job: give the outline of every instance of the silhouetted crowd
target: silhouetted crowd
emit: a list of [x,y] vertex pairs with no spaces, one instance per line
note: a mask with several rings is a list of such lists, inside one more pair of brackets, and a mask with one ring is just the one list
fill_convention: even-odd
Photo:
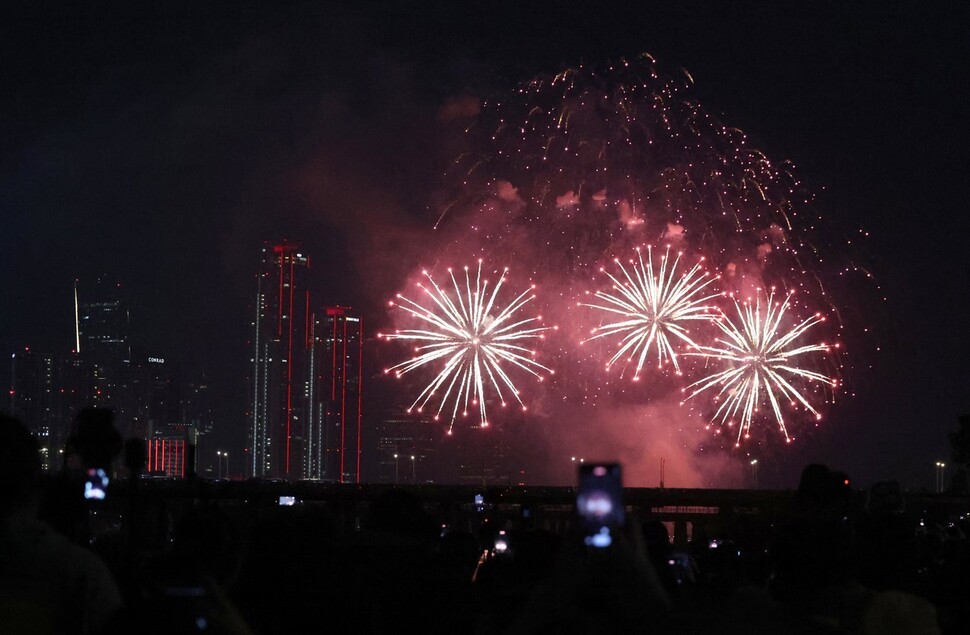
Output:
[[675,547],[664,523],[632,514],[609,548],[586,547],[578,522],[549,528],[532,515],[422,501],[417,491],[389,486],[360,515],[320,502],[254,507],[203,498],[174,510],[139,503],[137,486],[129,490],[124,523],[112,531],[103,530],[82,490],[95,451],[119,452],[121,443],[104,420],[72,435],[77,462],[52,476],[41,473],[37,443],[20,423],[0,414],[0,478],[4,484],[0,510],[0,633],[168,634],[183,633],[273,634],[278,633],[464,633],[475,635],[605,633],[961,634],[970,632],[968,518],[925,517],[907,510],[904,494],[890,482],[870,488],[862,503],[845,475],[821,465],[806,466],[783,523],[742,525],[723,535],[705,535],[697,529],[686,547]]

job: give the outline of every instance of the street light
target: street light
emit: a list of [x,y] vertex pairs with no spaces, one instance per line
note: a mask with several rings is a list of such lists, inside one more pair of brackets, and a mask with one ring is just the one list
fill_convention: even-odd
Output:
[[[218,478],[229,478],[229,453],[217,450],[217,470]],[[223,458],[225,461],[225,475],[223,475]]]
[[412,484],[416,483],[415,455],[411,455],[410,457],[412,462]]
[[399,481],[399,456],[396,452],[393,456],[395,460],[395,477],[394,481],[396,485]]
[[750,462],[752,471],[752,475],[753,485],[754,489],[757,489],[758,485],[758,460],[753,458]]
[[944,488],[944,481],[945,483],[944,475],[946,464],[940,460],[935,463],[937,469],[936,476],[936,493],[942,493]]
[[[572,456],[571,459],[571,463],[574,465],[578,463],[581,464],[584,462],[584,459],[580,457]],[[571,478],[575,478],[575,474],[578,474],[574,466],[573,471],[573,475],[571,475]]]

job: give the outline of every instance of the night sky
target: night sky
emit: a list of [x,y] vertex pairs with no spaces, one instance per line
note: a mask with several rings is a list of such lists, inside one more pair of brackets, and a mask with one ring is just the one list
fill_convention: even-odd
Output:
[[[750,142],[775,160],[789,159],[816,197],[813,204],[833,234],[868,231],[852,258],[872,272],[878,291],[845,303],[869,325],[865,338],[845,341],[852,393],[840,396],[823,427],[763,462],[762,485],[792,487],[802,465],[816,460],[844,470],[860,485],[895,478],[908,487],[933,487],[935,461],[949,458],[947,434],[970,408],[966,173],[969,36],[957,2],[587,2],[408,2],[362,3],[284,2],[22,3],[4,9],[0,27],[0,303],[0,352],[24,347],[57,354],[73,347],[72,281],[104,274],[121,281],[131,304],[134,345],[180,361],[187,376],[204,373],[215,389],[219,439],[241,447],[244,436],[246,341],[257,254],[264,240],[300,241],[312,259],[316,298],[360,310],[373,334],[389,321],[384,302],[400,289],[433,239],[434,201],[453,132],[442,124],[441,108],[457,99],[487,96],[562,67],[651,53],[665,69],[687,69],[705,109],[748,134]],[[373,399],[390,399],[395,389],[374,378]]]

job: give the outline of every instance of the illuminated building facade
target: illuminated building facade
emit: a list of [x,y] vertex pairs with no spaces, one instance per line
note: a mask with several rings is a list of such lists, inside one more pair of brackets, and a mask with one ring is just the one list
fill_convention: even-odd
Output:
[[87,283],[76,280],[74,291],[75,321],[75,351],[88,379],[88,402],[83,405],[111,409],[120,432],[125,437],[136,436],[137,431],[131,429],[132,408],[128,400],[127,384],[130,378],[131,355],[130,338],[130,314],[120,284],[110,282],[102,277]]
[[384,483],[428,483],[437,481],[436,448],[440,440],[440,426],[436,425],[432,415],[414,411],[408,412],[404,406],[398,406],[385,414],[377,425],[377,481]]
[[73,419],[82,408],[94,406],[93,391],[94,393],[93,380],[89,369],[81,355],[72,350],[69,354],[58,356],[55,361],[56,367],[55,415],[56,425],[52,433],[51,444],[53,456],[53,448],[57,448],[57,456],[52,466],[54,470],[63,467],[63,450]]
[[147,460],[146,469],[149,476],[175,478],[186,478],[190,458],[189,453],[189,442],[185,436],[161,435],[147,438]]
[[457,472],[447,475],[448,481],[463,484],[495,484],[508,485],[519,482],[520,472],[511,464],[507,435],[502,433],[499,427],[479,427],[475,426],[462,429],[446,439],[439,450],[443,461],[457,468]]
[[195,458],[196,466],[203,465],[205,473],[211,475],[219,474],[218,464],[221,460],[221,450],[218,456],[215,449],[210,442],[210,435],[215,427],[215,417],[211,402],[210,385],[204,376],[192,382],[182,384],[180,392],[180,419],[185,428],[193,432],[195,436]]
[[11,415],[21,421],[37,439],[40,447],[43,470],[49,470],[55,467],[53,455],[62,442],[63,432],[57,416],[55,386],[55,370],[53,357],[26,349],[12,355],[11,364],[11,384],[9,392],[9,410]]
[[250,476],[262,478],[302,479],[306,473],[305,420],[303,414],[306,389],[305,369],[311,322],[308,284],[309,259],[301,253],[296,245],[285,243],[263,247],[257,284],[251,347],[251,374],[247,470]]
[[92,284],[84,285],[79,280],[75,282],[76,351],[103,360],[128,360],[130,356],[130,344],[129,340],[130,318],[126,302],[122,299],[121,285],[109,283],[105,278],[96,278]]
[[361,319],[351,313],[350,308],[330,305],[314,316],[311,338],[312,343],[308,363],[310,381],[307,388],[306,399],[309,424],[307,451],[308,479],[358,483],[361,479],[362,363],[363,335]]
[[178,364],[171,359],[160,355],[136,354],[130,365],[127,385],[128,419],[128,437],[146,438],[165,426],[181,424],[183,420],[181,411],[179,371]]

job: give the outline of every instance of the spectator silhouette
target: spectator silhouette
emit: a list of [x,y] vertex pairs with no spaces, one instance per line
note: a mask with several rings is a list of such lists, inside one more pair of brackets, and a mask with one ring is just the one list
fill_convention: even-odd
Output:
[[642,528],[637,518],[630,518],[622,531],[614,532],[614,542],[607,548],[588,547],[583,544],[581,528],[577,525],[570,527],[560,540],[558,552],[547,576],[537,584],[524,605],[516,614],[508,632],[517,635],[544,633],[573,634],[618,633],[665,633],[673,630],[670,598],[665,592],[648,555]]
[[[480,608],[477,630],[481,634],[506,632],[540,586],[549,583],[555,569],[561,546],[561,537],[541,529],[520,530],[511,527],[501,533],[496,531],[475,572],[474,587]],[[504,551],[495,550],[495,544],[506,544]]]
[[935,609],[929,602],[915,595],[899,591],[875,591],[862,584],[856,574],[853,495],[847,475],[819,464],[812,464],[805,467],[793,500],[791,520],[779,527],[772,549],[773,568],[766,595],[743,594],[725,628],[727,632],[773,632],[819,634],[842,633],[857,635],[880,635],[898,633],[935,635],[940,632]]
[[343,620],[357,617],[347,610],[348,593],[346,588],[352,581],[343,574],[338,557],[341,546],[334,521],[329,511],[321,505],[299,503],[293,506],[276,506],[262,517],[249,532],[246,552],[237,582],[234,586],[231,595],[242,616],[256,633],[318,633],[324,623],[337,633],[354,624]]
[[479,541],[472,531],[452,529],[445,532],[439,539],[433,558],[433,566],[431,571],[429,597],[434,597],[440,608],[439,621],[452,626],[456,632],[467,632],[472,630],[480,607],[474,593],[472,578],[482,552]]
[[4,494],[0,499],[0,627],[7,632],[37,634],[54,633],[98,634],[117,627],[122,608],[122,600],[112,574],[104,562],[92,552],[74,543],[37,518],[40,470],[39,451],[36,441],[21,423],[4,415],[0,415],[0,480],[4,485]]
[[915,519],[907,516],[900,487],[897,482],[879,482],[869,489],[866,507],[856,526],[857,539],[855,544],[857,565],[860,581],[873,590],[902,590],[916,592],[918,587],[917,579],[919,559]]
[[660,520],[650,520],[643,525],[644,539],[648,557],[656,572],[659,580],[663,587],[672,598],[678,594],[677,578],[670,562],[673,555],[670,540],[670,536],[667,528]]
[[110,470],[112,463],[122,450],[123,446],[123,441],[114,424],[114,416],[111,410],[102,408],[83,408],[76,416],[72,431],[68,438],[67,445],[70,452],[75,453],[79,456],[83,469],[96,468]]
[[173,549],[154,558],[143,571],[142,586],[139,601],[133,612],[132,630],[145,635],[202,631],[215,634],[249,635],[251,630],[240,613],[229,599],[229,591],[235,583],[241,564],[241,548],[239,534],[221,509],[212,505],[191,508],[177,520],[173,534]]
[[348,563],[359,608],[359,629],[366,632],[434,632],[438,628],[447,628],[441,621],[434,581],[436,550],[440,527],[426,510],[417,495],[404,489],[393,488],[380,493],[372,502],[362,520],[361,530],[352,536],[347,553],[351,559]]
[[440,539],[437,546],[437,560],[440,578],[456,583],[470,583],[482,552],[481,544],[472,531],[465,530],[448,530]]
[[102,469],[110,474],[113,460],[120,452],[123,446],[122,440],[114,425],[113,413],[109,409],[93,408],[84,408],[77,413],[64,449],[64,464],[60,472],[46,482],[44,494],[38,516],[62,534],[83,545],[90,544],[92,538],[89,523],[88,506],[83,496],[85,478],[89,469]]

